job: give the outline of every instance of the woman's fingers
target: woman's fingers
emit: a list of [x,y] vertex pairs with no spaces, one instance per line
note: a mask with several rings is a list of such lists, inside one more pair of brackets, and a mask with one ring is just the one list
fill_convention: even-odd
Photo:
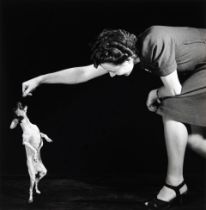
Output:
[[159,104],[156,100],[148,100],[147,103],[147,109],[148,107],[149,111],[156,112],[157,108],[158,108]]
[[148,110],[152,112],[156,112],[158,105],[156,93],[156,90],[152,90],[148,95],[147,101],[146,103]]
[[146,105],[150,111],[154,109],[153,106],[154,100],[151,99],[151,97],[148,97],[148,99],[146,103]]
[[148,106],[149,111],[154,112],[157,110],[157,106],[151,105],[152,106]]
[[22,86],[22,93],[23,97],[26,97],[29,93],[29,88],[28,90],[29,86],[25,83],[23,83]]
[[26,91],[28,87],[24,82],[22,85],[22,94],[24,98],[26,95]]
[[40,82],[39,77],[35,78],[34,78],[22,83],[22,93],[23,97],[30,96],[32,96],[32,92],[39,86]]
[[25,83],[22,83],[22,93],[24,93],[27,87],[26,87]]
[[22,84],[22,93],[23,97],[30,96],[32,96],[32,92],[31,94],[32,89],[30,85],[29,84],[25,82],[25,83]]

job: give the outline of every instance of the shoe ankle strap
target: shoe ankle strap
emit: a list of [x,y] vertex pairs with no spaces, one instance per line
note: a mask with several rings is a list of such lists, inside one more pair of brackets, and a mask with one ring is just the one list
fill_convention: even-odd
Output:
[[180,189],[185,185],[185,181],[183,180],[178,186],[174,186],[167,184],[165,184],[165,186],[175,191],[177,197],[180,196]]

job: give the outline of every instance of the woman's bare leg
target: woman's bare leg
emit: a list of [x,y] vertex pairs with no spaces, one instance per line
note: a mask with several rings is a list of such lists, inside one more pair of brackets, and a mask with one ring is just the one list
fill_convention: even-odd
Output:
[[191,133],[188,138],[188,146],[197,153],[206,158],[206,129],[205,127],[191,126]]
[[[164,132],[166,145],[168,159],[168,163],[166,179],[166,183],[175,186],[179,185],[184,179],[183,174],[183,168],[185,152],[186,147],[188,138],[188,134],[186,126],[182,123],[175,121],[168,117],[163,117]],[[176,195],[174,191],[164,186],[163,187],[160,191],[157,196],[157,198],[166,201],[168,201],[175,197]],[[181,194],[188,190],[186,185],[184,185],[180,190]]]

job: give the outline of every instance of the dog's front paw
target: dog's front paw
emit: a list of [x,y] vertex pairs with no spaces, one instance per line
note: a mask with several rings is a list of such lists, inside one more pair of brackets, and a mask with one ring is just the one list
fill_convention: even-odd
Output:
[[49,143],[53,142],[53,140],[49,138],[48,137],[47,142],[49,142]]

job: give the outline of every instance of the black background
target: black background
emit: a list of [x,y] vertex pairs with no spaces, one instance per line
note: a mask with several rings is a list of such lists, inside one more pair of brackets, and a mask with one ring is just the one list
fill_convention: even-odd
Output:
[[[48,176],[52,177],[119,176],[137,176],[141,174],[156,174],[163,177],[165,175],[167,161],[165,149],[161,117],[149,112],[145,106],[146,98],[149,90],[160,85],[159,79],[135,67],[130,77],[116,77],[111,79],[108,75],[98,78],[87,83],[76,85],[43,85],[34,92],[33,96],[22,100],[29,106],[28,115],[31,121],[39,126],[39,128],[55,141],[51,144],[45,143],[42,152],[42,159],[48,170]],[[71,67],[90,64],[90,54],[89,43],[93,41],[97,34],[105,28],[123,28],[137,35],[151,25],[160,25],[206,27],[206,21],[205,13],[206,7],[204,1],[156,1],[124,0],[120,1],[98,0],[94,1],[84,0],[27,0],[8,0],[2,2],[2,46],[1,97],[2,120],[1,127],[1,176],[27,176],[25,152],[22,142],[20,129],[9,130],[9,126],[13,116],[12,109],[21,98],[21,83],[35,76]],[[186,152],[185,171],[186,177],[195,174],[202,178],[204,171],[204,160],[189,150]]]

